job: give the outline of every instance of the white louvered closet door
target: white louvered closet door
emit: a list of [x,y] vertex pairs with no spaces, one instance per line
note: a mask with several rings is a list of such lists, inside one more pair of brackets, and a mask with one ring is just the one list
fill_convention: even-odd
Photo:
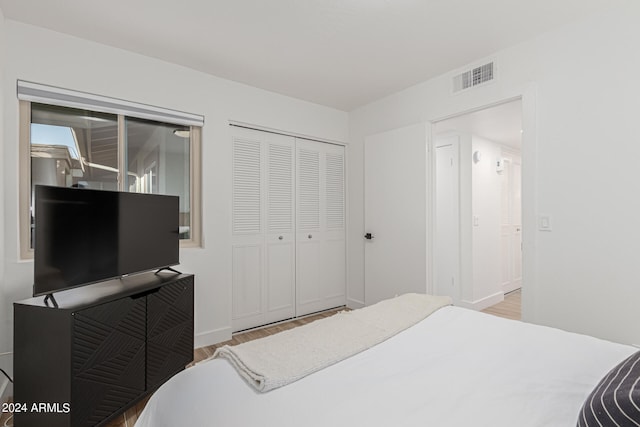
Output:
[[285,319],[295,317],[295,237],[294,172],[295,138],[240,128],[233,128],[232,148],[233,152],[232,197],[232,301],[232,329],[236,331]]
[[299,316],[343,305],[346,301],[345,214],[345,170],[344,147],[330,144],[298,139],[296,143],[296,204],[297,226],[296,286],[297,314]]

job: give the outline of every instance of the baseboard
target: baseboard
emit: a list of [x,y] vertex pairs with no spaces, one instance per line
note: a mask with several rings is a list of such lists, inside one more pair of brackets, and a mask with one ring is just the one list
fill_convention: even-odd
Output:
[[483,310],[491,306],[504,301],[504,292],[498,292],[496,293],[485,297],[478,300],[472,301],[463,300],[460,302],[460,306],[478,311]]
[[365,307],[365,303],[364,302],[349,298],[348,297],[346,306],[351,309],[357,309]]
[[197,334],[194,338],[194,348],[199,348],[208,346],[216,344],[222,342],[230,340],[232,337],[232,327],[224,327],[217,329]]
[[515,282],[517,283],[511,283],[507,285],[503,285],[502,288],[502,290],[505,295],[516,290],[521,288],[522,286],[520,282]]

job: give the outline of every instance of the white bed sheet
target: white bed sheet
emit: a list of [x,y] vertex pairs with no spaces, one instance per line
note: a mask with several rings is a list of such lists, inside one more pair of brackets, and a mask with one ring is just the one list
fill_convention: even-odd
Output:
[[188,369],[172,378],[153,395],[136,423],[136,427],[215,426],[227,427],[270,426],[355,426],[518,427],[575,426],[580,408],[586,397],[606,372],[635,351],[634,347],[617,344],[586,336],[500,318],[457,307],[444,307],[414,326],[372,348],[287,386],[265,393],[259,393],[247,384],[225,359],[215,359]]

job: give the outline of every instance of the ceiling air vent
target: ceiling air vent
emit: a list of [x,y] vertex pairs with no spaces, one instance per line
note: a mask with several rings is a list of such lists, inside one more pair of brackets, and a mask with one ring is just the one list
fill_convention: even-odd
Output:
[[453,92],[456,93],[491,81],[495,78],[494,67],[494,63],[493,61],[464,72],[453,77]]

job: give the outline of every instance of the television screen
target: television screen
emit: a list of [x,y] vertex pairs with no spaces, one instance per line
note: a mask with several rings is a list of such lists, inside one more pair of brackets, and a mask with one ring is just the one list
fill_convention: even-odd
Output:
[[172,196],[44,186],[35,186],[35,259],[33,296],[41,295],[138,272],[172,266],[179,263],[179,197]]

